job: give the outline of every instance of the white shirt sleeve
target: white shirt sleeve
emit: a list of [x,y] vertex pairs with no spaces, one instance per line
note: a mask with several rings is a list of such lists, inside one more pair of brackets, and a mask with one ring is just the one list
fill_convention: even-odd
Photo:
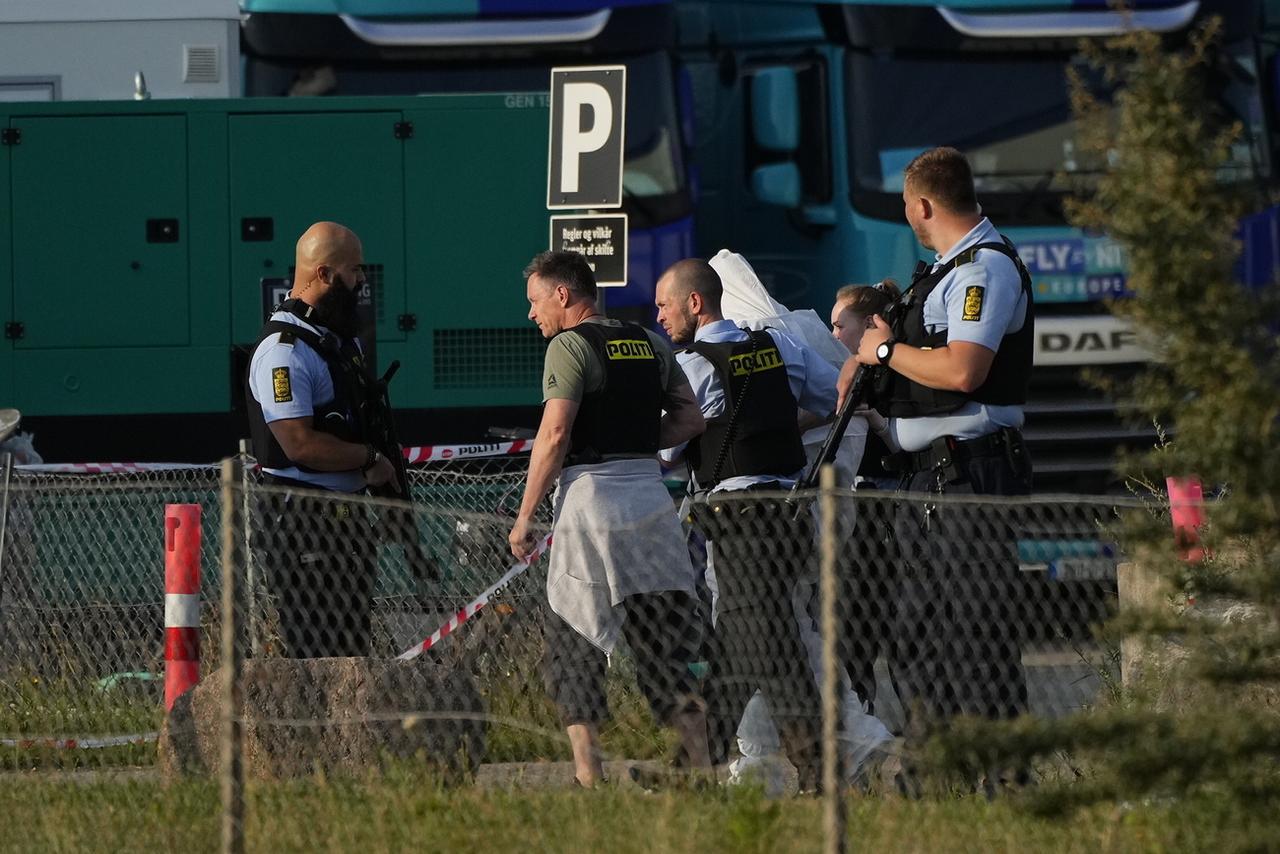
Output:
[[699,401],[704,417],[708,419],[724,414],[725,406],[723,389],[712,363],[701,355],[694,353],[683,352],[677,355],[677,360],[688,378],[695,397]]

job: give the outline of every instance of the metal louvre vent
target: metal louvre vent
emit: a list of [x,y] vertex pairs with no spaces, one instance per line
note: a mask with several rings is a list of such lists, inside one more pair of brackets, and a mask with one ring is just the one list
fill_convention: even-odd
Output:
[[183,45],[183,83],[217,83],[220,79],[219,54],[217,45]]
[[438,329],[433,332],[433,348],[434,364],[433,381],[435,389],[539,388],[546,344],[537,327],[519,328]]

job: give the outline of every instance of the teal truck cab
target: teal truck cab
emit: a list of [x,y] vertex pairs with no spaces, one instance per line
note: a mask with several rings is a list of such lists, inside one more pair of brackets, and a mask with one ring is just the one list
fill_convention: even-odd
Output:
[[837,287],[895,277],[902,283],[924,253],[902,217],[902,172],[913,156],[934,145],[955,145],[971,159],[983,212],[1016,244],[1034,279],[1037,308],[1036,363],[1025,429],[1036,465],[1038,489],[1107,489],[1116,447],[1149,445],[1155,432],[1126,425],[1110,403],[1080,380],[1084,365],[1115,373],[1129,371],[1148,357],[1131,330],[1108,312],[1105,302],[1127,294],[1125,257],[1116,242],[1069,226],[1062,211],[1065,196],[1089,189],[1100,167],[1078,152],[1067,84],[1069,69],[1098,80],[1077,54],[1081,38],[1114,35],[1130,24],[1161,32],[1174,44],[1209,13],[1224,17],[1224,35],[1209,73],[1219,120],[1240,122],[1243,130],[1222,179],[1256,190],[1255,214],[1242,223],[1242,280],[1270,280],[1275,270],[1276,216],[1265,200],[1272,181],[1267,129],[1270,109],[1260,84],[1261,10],[1252,2],[1137,2],[1129,19],[1092,0],[898,2],[708,2],[679,2],[681,56],[691,79],[696,109],[697,241],[704,254],[726,245],[746,254],[776,298],[793,307],[812,307],[825,316]]

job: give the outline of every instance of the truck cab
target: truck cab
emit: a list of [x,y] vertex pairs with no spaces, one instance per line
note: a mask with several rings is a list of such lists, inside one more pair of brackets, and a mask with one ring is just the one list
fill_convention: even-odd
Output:
[[[1115,449],[1153,444],[1155,429],[1127,424],[1114,405],[1080,378],[1083,366],[1122,375],[1142,364],[1148,356],[1132,330],[1108,312],[1107,301],[1127,297],[1125,253],[1113,240],[1069,226],[1062,206],[1067,196],[1088,191],[1105,164],[1089,162],[1078,148],[1067,79],[1074,72],[1105,99],[1107,85],[1079,56],[1080,39],[1104,37],[1134,25],[1162,32],[1174,45],[1209,13],[1223,16],[1224,35],[1209,72],[1217,122],[1239,122],[1243,130],[1221,179],[1252,190],[1257,222],[1244,224],[1269,240],[1275,228],[1265,193],[1272,183],[1267,121],[1260,78],[1259,11],[1254,3],[1139,2],[1129,19],[1100,4],[1003,3],[987,1],[915,3],[710,2],[680,2],[681,51],[695,91],[699,198],[696,231],[703,255],[724,246],[744,251],[779,301],[825,314],[838,287],[893,277],[904,285],[917,260],[934,260],[917,243],[902,214],[902,170],[915,155],[937,145],[952,145],[969,156],[984,214],[1016,244],[1033,277],[1037,307],[1036,361],[1026,426],[1040,490],[1100,491],[1110,487]],[[1253,278],[1272,276],[1275,253],[1249,251]]]

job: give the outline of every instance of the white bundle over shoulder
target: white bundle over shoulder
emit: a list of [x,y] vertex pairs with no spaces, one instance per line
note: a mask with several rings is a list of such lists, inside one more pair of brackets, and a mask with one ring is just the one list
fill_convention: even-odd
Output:
[[[740,254],[722,248],[709,262],[720,278],[724,290],[721,309],[726,318],[755,330],[770,328],[783,331],[799,342],[808,346],[835,367],[840,368],[850,356],[848,350],[837,340],[817,313],[810,309],[792,311],[772,297],[747,260]],[[864,447],[867,427],[863,419],[854,419],[847,430],[836,463],[845,484],[851,483]],[[826,437],[827,427],[810,429],[803,438],[811,460]]]
[[755,329],[768,327],[784,331],[800,342],[809,346],[834,366],[841,367],[850,355],[843,345],[832,337],[830,330],[818,314],[811,309],[792,311],[771,296],[747,260],[740,254],[722,248],[709,262],[719,275],[723,286],[722,313],[727,318]]

